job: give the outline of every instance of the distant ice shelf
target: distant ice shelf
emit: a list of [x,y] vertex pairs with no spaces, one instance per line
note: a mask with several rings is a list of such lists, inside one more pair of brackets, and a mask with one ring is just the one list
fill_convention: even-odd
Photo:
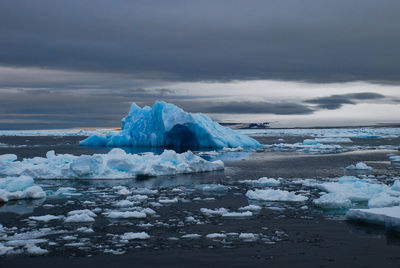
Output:
[[0,155],[0,176],[17,176],[26,175],[35,178],[57,179],[78,178],[96,178],[101,179],[130,178],[142,175],[154,176],[163,175],[172,175],[182,173],[189,173],[219,170],[224,168],[223,162],[219,160],[213,162],[205,160],[189,151],[180,154],[170,150],[165,150],[161,155],[156,155],[152,153],[138,154],[128,154],[120,148],[115,148],[106,154],[100,154],[76,156],[69,154],[57,154],[53,151],[47,152],[46,157],[42,157],[26,158],[21,161],[16,161],[17,156],[12,154]]
[[261,146],[257,141],[247,136],[229,128],[222,126],[204,114],[198,113],[189,113],[174,105],[160,101],[156,101],[152,107],[146,106],[142,108],[133,103],[127,116],[122,119],[122,129],[120,133],[113,133],[102,135],[93,135],[80,142],[82,146],[105,147],[153,147],[196,148],[222,148],[226,147],[231,148],[241,147],[246,148],[252,148]]

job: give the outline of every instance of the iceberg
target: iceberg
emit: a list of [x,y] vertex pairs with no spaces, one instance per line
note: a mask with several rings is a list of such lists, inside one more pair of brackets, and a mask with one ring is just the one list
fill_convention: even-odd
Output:
[[223,162],[219,160],[212,162],[205,160],[189,151],[180,154],[170,150],[165,150],[161,155],[156,155],[152,153],[138,154],[127,154],[123,149],[115,148],[106,154],[100,154],[76,156],[69,154],[57,154],[53,151],[47,152],[46,157],[42,157],[26,158],[21,161],[15,161],[16,157],[6,157],[6,162],[2,162],[0,156],[0,176],[4,175],[9,176],[17,176],[26,175],[34,178],[51,179],[86,178],[108,179],[121,178],[130,178],[142,175],[150,176],[169,175],[219,170],[224,168]]
[[133,103],[127,116],[122,119],[122,129],[120,133],[114,133],[103,135],[93,135],[80,142],[81,146],[104,147],[154,147],[181,148],[185,149],[190,148],[234,148],[241,147],[246,148],[253,147],[262,147],[257,141],[245,135],[216,123],[204,114],[198,113],[189,113],[174,105],[160,101],[156,101],[152,107],[146,106],[142,108]]

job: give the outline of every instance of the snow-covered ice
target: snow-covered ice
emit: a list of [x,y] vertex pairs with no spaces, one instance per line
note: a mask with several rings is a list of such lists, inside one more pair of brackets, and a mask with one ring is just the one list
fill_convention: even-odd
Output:
[[187,173],[211,171],[223,169],[224,165],[222,161],[218,160],[213,162],[207,161],[189,151],[180,154],[170,150],[165,150],[162,154],[158,155],[151,153],[147,153],[142,155],[134,154],[127,154],[123,149],[115,148],[106,154],[100,154],[76,156],[68,154],[55,154],[54,150],[47,153],[45,158],[40,157],[26,158],[21,161],[15,161],[16,156],[10,155],[6,157],[0,158],[0,175],[18,176],[23,175],[28,175],[34,178],[98,178],[105,179],[134,177],[138,175],[148,175],[152,176],[163,175],[172,175],[180,173]]
[[122,128],[121,132],[117,134],[113,133],[108,135],[93,135],[79,143],[84,146],[107,147],[130,147],[134,146],[149,147],[164,147],[169,146],[191,148],[220,148],[227,147],[231,148],[244,147],[260,147],[259,143],[253,139],[232,129],[223,126],[213,121],[206,114],[196,113],[188,113],[173,104],[157,101],[152,107],[146,106],[142,108],[133,103],[127,116],[122,119]]
[[285,201],[300,202],[308,200],[308,197],[288,191],[284,190],[264,189],[257,189],[255,190],[251,190],[247,191],[246,195],[249,199],[267,201]]

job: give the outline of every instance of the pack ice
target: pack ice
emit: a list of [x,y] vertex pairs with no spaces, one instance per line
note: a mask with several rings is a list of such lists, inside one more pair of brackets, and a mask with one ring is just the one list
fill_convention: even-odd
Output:
[[133,103],[127,116],[122,119],[122,129],[120,133],[114,133],[103,135],[93,135],[80,142],[80,145],[98,147],[162,147],[195,148],[220,148],[227,147],[231,148],[242,147],[260,147],[261,145],[255,140],[245,135],[212,121],[209,117],[204,114],[198,113],[189,113],[174,105],[160,101],[156,101],[152,107],[146,106],[142,108]]
[[53,151],[47,152],[46,157],[42,157],[26,158],[21,161],[14,161],[18,158],[14,155],[0,156],[0,176],[14,176],[27,175],[36,178],[98,178],[104,179],[121,178],[131,178],[140,175],[158,176],[159,175],[172,175],[180,173],[188,173],[218,170],[224,168],[223,162],[219,160],[212,162],[205,160],[189,151],[180,154],[170,150],[165,150],[161,155],[156,155],[152,153],[138,154],[128,154],[120,148],[115,148],[106,154],[100,154],[76,156],[69,154],[57,154]]

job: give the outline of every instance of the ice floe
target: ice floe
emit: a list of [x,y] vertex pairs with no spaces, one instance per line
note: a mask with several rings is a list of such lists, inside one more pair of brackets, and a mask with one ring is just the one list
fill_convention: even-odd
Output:
[[358,162],[358,163],[347,166],[346,169],[351,170],[372,170],[373,168],[362,162]]
[[21,176],[17,177],[12,177],[0,178],[0,202],[6,202],[11,200],[26,199],[37,199],[46,197],[46,194],[40,186],[34,184],[33,178],[28,176]]
[[283,201],[300,202],[308,200],[308,197],[288,191],[284,190],[264,189],[257,189],[255,190],[251,190],[247,191],[246,195],[249,199],[265,201]]
[[346,214],[346,218],[349,220],[366,222],[371,224],[382,225],[389,229],[393,229],[399,231],[400,231],[400,206],[396,206],[392,207],[377,208],[363,209],[353,209],[349,210]]
[[117,134],[113,133],[108,135],[93,135],[79,143],[84,146],[109,147],[130,147],[134,146],[149,147],[169,147],[167,146],[190,148],[199,148],[203,147],[212,148],[220,148],[227,147],[231,148],[244,147],[260,147],[260,144],[255,140],[230,128],[224,127],[213,121],[207,115],[198,113],[194,114],[185,112],[180,108],[172,104],[167,103],[160,101],[156,101],[152,107],[146,106],[142,108],[133,103],[127,116],[122,119],[122,128],[121,132]]
[[254,186],[278,186],[280,183],[279,177],[278,179],[263,177],[256,180],[242,180],[238,182],[243,183],[245,183]]
[[143,240],[148,239],[151,237],[145,232],[128,232],[121,235],[121,239],[124,240]]
[[53,151],[48,152],[45,158],[40,157],[26,158],[21,161],[15,161],[16,155],[3,155],[0,158],[0,175],[18,176],[23,175],[27,175],[36,178],[99,178],[103,179],[124,178],[134,177],[138,175],[147,175],[151,176],[164,175],[171,175],[181,173],[203,172],[223,169],[224,165],[222,161],[218,160],[213,162],[207,161],[189,151],[180,154],[170,150],[165,150],[162,154],[158,155],[151,153],[147,153],[142,155],[134,154],[128,154],[124,151],[115,147],[108,154],[100,154],[76,156],[68,154],[57,154]]

